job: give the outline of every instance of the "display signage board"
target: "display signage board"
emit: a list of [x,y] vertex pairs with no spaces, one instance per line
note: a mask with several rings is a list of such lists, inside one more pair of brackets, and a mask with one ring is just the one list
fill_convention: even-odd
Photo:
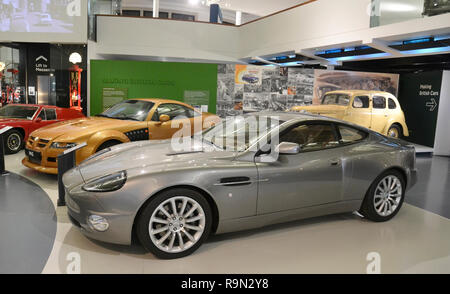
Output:
[[127,99],[128,99],[128,89],[126,88],[103,88],[102,93],[102,99],[103,111],[118,103]]
[[199,110],[199,111],[206,112],[208,111],[208,106],[210,98],[210,94],[209,91],[203,90],[197,91],[188,90],[184,91],[183,101],[188,104]]
[[410,131],[410,135],[407,140],[418,144],[433,147],[434,145],[440,98],[440,93],[442,81],[442,71],[428,72],[407,74],[403,74],[400,79],[399,96],[399,101],[405,114],[406,122]]

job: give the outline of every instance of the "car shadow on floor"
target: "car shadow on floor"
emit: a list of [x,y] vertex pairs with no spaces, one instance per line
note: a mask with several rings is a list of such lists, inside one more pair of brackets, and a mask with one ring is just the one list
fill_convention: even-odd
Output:
[[[275,233],[282,233],[301,226],[306,227],[314,227],[325,222],[336,222],[352,220],[366,221],[357,215],[352,213],[344,213],[342,214],[330,215],[300,220],[284,223],[272,225],[260,228],[211,236],[205,241],[204,246],[199,247],[198,252],[202,252],[212,250],[220,245],[221,242],[243,238],[249,238],[254,236]],[[85,236],[75,227],[71,227],[64,240],[64,244],[72,248],[78,248],[83,251],[96,252],[101,254],[114,255],[124,254],[129,255],[135,255],[143,257],[146,259],[157,259],[142,246],[134,234],[131,245],[121,245],[108,243],[92,239]],[[59,222],[70,222],[67,220],[65,221],[59,216]],[[84,242],[88,240],[89,242]]]

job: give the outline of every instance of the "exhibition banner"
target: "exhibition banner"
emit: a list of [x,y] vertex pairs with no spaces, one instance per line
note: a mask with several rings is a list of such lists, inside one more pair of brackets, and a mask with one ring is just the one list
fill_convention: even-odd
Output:
[[235,83],[241,85],[249,84],[254,85],[261,85],[262,77],[262,67],[260,66],[237,65],[236,65],[235,78]]
[[[190,102],[201,105],[207,105],[209,112],[215,113],[216,109],[217,79],[217,65],[213,64],[160,62],[140,61],[98,60],[91,60],[90,114],[95,115],[100,113],[110,104],[123,98],[158,98],[171,99],[179,101],[184,101],[195,98],[195,101]],[[96,97],[104,97],[100,100]]]
[[350,71],[328,70],[322,70],[316,69],[314,72],[314,89],[313,104],[319,104],[323,97],[328,92],[338,90],[371,90],[388,92],[398,97],[399,74],[363,72]]

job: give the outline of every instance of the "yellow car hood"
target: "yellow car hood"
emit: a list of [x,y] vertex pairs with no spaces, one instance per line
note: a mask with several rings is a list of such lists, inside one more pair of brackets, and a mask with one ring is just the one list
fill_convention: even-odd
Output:
[[120,129],[123,128],[127,128],[135,124],[142,124],[142,122],[104,118],[100,117],[90,117],[88,118],[81,118],[62,122],[41,128],[33,132],[31,136],[49,140],[53,140],[57,139],[63,142],[68,142],[75,141],[79,138],[87,136],[99,131]]
[[302,110],[313,114],[317,114],[330,117],[341,119],[344,115],[347,108],[347,106],[333,105],[314,105],[310,106],[295,106],[290,109],[293,111],[302,111]]

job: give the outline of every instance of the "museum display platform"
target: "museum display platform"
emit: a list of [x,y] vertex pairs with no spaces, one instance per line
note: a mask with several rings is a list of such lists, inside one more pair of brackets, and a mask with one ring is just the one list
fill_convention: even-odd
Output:
[[47,193],[37,184],[22,176],[10,172],[0,176],[0,230],[1,234],[0,241],[0,273],[23,273],[32,274],[41,273],[52,250],[56,234],[57,220],[54,206]]

